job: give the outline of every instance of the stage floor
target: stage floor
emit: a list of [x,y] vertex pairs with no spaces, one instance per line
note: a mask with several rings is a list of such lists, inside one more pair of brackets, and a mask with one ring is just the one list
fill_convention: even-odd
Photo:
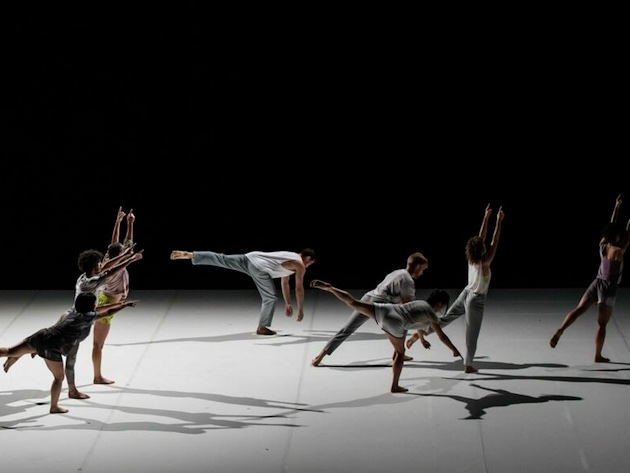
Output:
[[[434,335],[430,351],[417,344],[407,353],[415,359],[405,364],[400,381],[409,393],[390,394],[392,347],[373,321],[369,321],[318,367],[311,367],[311,360],[350,316],[346,306],[328,293],[307,288],[305,318],[302,322],[286,317],[280,300],[272,327],[279,335],[267,338],[255,335],[260,301],[256,291],[132,291],[130,297],[140,299],[136,307],[126,309],[115,317],[104,352],[103,373],[116,381],[111,385],[92,385],[91,336],[81,345],[76,369],[78,386],[92,397],[87,400],[68,399],[65,384],[59,404],[71,410],[65,414],[48,414],[51,375],[40,358],[23,357],[6,373],[0,371],[0,464],[3,472],[148,472],[377,473],[400,471],[483,473],[555,472],[626,473],[629,466],[630,396],[630,289],[621,289],[603,352],[612,363],[594,363],[595,307],[568,329],[554,350],[548,341],[566,313],[576,304],[584,289],[490,289],[475,364],[480,373],[464,375],[462,364]],[[72,291],[0,291],[0,346],[11,346],[40,328],[51,325],[72,302]],[[464,319],[459,319],[444,330],[463,353]],[[452,299],[460,292],[449,288]],[[358,298],[365,291],[351,290]]]

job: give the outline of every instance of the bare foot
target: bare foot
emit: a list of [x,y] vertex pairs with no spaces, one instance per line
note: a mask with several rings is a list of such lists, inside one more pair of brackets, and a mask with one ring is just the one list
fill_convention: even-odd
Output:
[[90,396],[84,393],[77,391],[69,391],[68,396],[69,398],[76,399],[88,399],[91,397]]
[[322,351],[311,361],[311,365],[315,367],[319,366],[319,365],[323,359],[323,358],[328,354],[323,351]]
[[550,346],[553,348],[555,348],[562,334],[562,333],[559,329],[553,336],[550,341]]
[[94,384],[112,384],[116,381],[108,379],[104,377],[100,376],[101,377],[95,377],[93,381]]
[[478,371],[477,369],[470,365],[466,365],[465,368],[464,372],[467,373],[477,373]]
[[601,356],[596,356],[594,361],[597,362],[605,363],[610,362],[610,359],[602,356],[600,355]]
[[320,280],[316,279],[311,281],[310,286],[314,288],[322,289],[326,289],[330,287],[331,286],[330,284]]
[[302,321],[304,316],[304,314],[298,314],[297,319],[298,322]]
[[394,386],[391,388],[391,392],[394,393],[408,392],[408,389],[400,386]]
[[422,344],[425,349],[429,349],[431,348],[431,344],[426,339],[422,338],[421,341]]
[[3,366],[4,366],[4,371],[7,372],[8,372],[9,368],[20,358],[18,357],[8,357],[5,362]]
[[404,361],[412,361],[413,359],[413,357],[406,355],[404,355],[403,360]]
[[418,339],[418,336],[415,334],[413,335],[407,339],[406,344],[405,344],[407,349],[410,349],[413,345]]
[[70,411],[68,409],[57,406],[56,407],[52,407],[50,408],[50,412],[51,414],[60,413],[66,413]]

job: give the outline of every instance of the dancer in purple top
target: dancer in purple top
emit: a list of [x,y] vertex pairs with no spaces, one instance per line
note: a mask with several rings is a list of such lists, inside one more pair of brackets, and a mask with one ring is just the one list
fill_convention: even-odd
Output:
[[550,347],[555,348],[565,330],[592,306],[597,303],[598,307],[598,313],[597,326],[595,334],[595,362],[607,362],[611,360],[601,355],[606,335],[606,329],[614,309],[617,291],[623,272],[623,259],[630,240],[629,236],[630,220],[626,224],[625,228],[617,222],[618,218],[618,213],[622,203],[621,193],[616,199],[611,219],[602,229],[602,237],[599,243],[600,264],[596,278],[591,283],[582,296],[577,306],[567,313],[560,326],[556,331],[550,341]]

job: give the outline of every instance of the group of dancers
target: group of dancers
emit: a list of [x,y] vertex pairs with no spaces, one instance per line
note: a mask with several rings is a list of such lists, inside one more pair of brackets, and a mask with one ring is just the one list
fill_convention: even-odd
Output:
[[[496,221],[490,242],[486,243],[490,218],[494,210],[487,204],[479,231],[468,239],[465,246],[465,254],[468,267],[468,282],[452,304],[448,293],[440,289],[432,290],[425,300],[417,300],[415,282],[428,267],[429,261],[421,252],[415,252],[408,257],[405,268],[392,271],[373,289],[367,292],[359,299],[327,282],[316,279],[310,282],[310,287],[331,293],[353,311],[347,322],[312,360],[310,365],[317,367],[366,321],[373,319],[393,346],[393,373],[390,391],[398,394],[409,390],[399,384],[404,362],[413,359],[404,353],[418,341],[427,349],[432,345],[426,338],[433,333],[452,351],[454,357],[462,357],[464,373],[477,373],[474,361],[492,274],[491,265],[497,252],[504,214],[501,206],[496,213]],[[142,251],[135,251],[133,240],[133,211],[125,214],[120,207],[111,241],[105,256],[99,250],[86,250],[79,255],[79,267],[82,272],[76,283],[74,303],[55,324],[27,337],[13,347],[0,347],[0,357],[7,357],[4,366],[5,372],[24,354],[42,357],[53,375],[50,413],[68,412],[58,404],[64,374],[68,378],[69,398],[89,398],[75,387],[73,368],[79,343],[89,336],[91,327],[95,325],[93,346],[94,384],[108,384],[113,382],[101,374],[102,350],[113,315],[125,307],[135,306],[136,300],[127,300],[129,285],[128,265],[142,258]],[[290,317],[296,312],[298,322],[304,319],[304,282],[306,270],[317,261],[313,248],[306,248],[301,251],[253,251],[243,254],[226,254],[210,251],[192,251],[172,250],[170,260],[190,260],[193,265],[209,265],[238,271],[248,275],[254,282],[262,301],[256,334],[262,336],[276,335],[271,326],[278,297],[274,280],[279,278],[286,315]],[[623,260],[630,238],[630,219],[624,227],[617,222],[622,200],[619,194],[616,199],[611,219],[603,226],[599,249],[601,262],[596,277],[584,293],[577,306],[568,313],[550,340],[550,347],[555,348],[565,330],[593,305],[599,305],[595,343],[595,362],[609,362],[602,354],[607,324],[612,316],[617,292],[623,271]],[[463,356],[443,330],[461,316],[465,316],[465,350]],[[126,214],[127,219],[127,233],[124,243],[119,243],[119,229]],[[296,311],[293,307],[290,280],[293,276]],[[62,355],[67,358],[64,370]]]

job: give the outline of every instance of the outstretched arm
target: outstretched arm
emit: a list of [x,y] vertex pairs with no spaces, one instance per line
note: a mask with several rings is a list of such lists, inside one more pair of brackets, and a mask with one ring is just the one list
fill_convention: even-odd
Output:
[[432,328],[439,338],[446,346],[452,350],[454,357],[461,357],[461,354],[451,341],[449,337],[444,333],[438,322],[432,322],[431,325]]
[[131,250],[132,247],[126,248],[121,255],[125,256],[121,258],[117,257],[114,259],[116,264],[109,266],[101,272],[105,273],[107,278],[127,267],[130,264],[135,261],[142,259],[144,250],[141,250],[135,253],[129,252],[125,252],[125,250]]
[[107,316],[119,311],[124,308],[131,306],[135,306],[138,300],[124,300],[116,303],[106,304],[108,305],[97,306],[95,309],[98,315],[97,314],[96,320]]

